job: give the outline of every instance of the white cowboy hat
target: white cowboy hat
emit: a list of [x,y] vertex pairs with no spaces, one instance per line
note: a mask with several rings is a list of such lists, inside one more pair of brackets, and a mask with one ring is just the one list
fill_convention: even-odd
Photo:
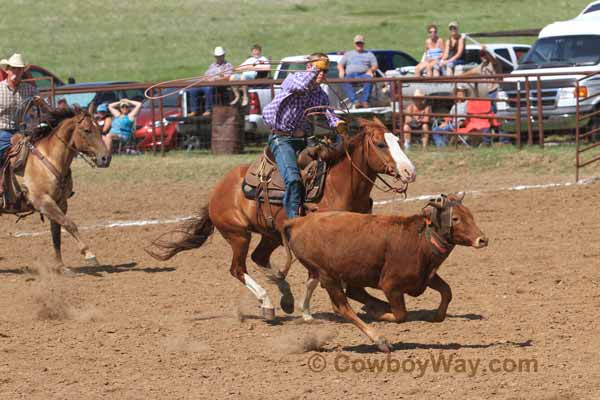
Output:
[[8,60],[4,59],[0,61],[0,68],[5,69],[8,67],[23,68],[27,65],[24,60],[22,55],[18,53],[14,53]]
[[416,89],[413,95],[413,97],[423,97],[424,95],[424,94],[420,89]]
[[223,47],[219,46],[216,46],[214,50],[214,56],[221,56],[225,55],[225,51]]

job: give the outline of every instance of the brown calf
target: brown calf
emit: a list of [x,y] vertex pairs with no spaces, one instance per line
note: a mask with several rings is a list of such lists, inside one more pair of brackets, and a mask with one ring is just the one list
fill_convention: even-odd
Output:
[[[369,312],[376,320],[402,322],[407,314],[403,295],[420,296],[428,286],[442,294],[435,322],[444,320],[451,297],[450,287],[436,272],[456,244],[481,248],[487,246],[487,239],[475,223],[472,214],[462,203],[462,197],[443,195],[428,202],[421,214],[407,217],[369,215],[346,212],[324,212],[290,220],[284,223],[282,235],[288,254],[288,263],[292,262],[290,249],[312,275],[318,275],[321,286],[326,289],[331,299],[334,311],[352,322],[385,352],[392,351],[389,342],[361,320],[357,316],[348,303],[346,295],[366,305]],[[345,284],[350,288],[377,288],[383,291],[389,303],[368,295],[366,291],[344,292],[341,287]]]

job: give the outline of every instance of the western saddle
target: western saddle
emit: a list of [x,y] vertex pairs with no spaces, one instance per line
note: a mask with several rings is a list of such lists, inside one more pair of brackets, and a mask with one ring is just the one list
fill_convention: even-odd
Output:
[[12,214],[24,212],[28,210],[26,194],[26,190],[17,182],[17,176],[23,177],[27,159],[29,154],[31,145],[28,137],[20,134],[14,134],[11,139],[11,148],[5,153],[0,172],[0,214],[4,213],[8,213]]
[[[282,205],[285,188],[283,179],[279,172],[273,155],[268,145],[257,160],[252,163],[247,171],[242,184],[243,193],[247,199],[254,200],[259,203],[259,209],[263,209],[264,215],[271,228],[274,228],[274,222],[271,211],[271,204]],[[307,148],[300,152],[297,159],[304,189],[304,203],[315,203],[319,202],[323,194],[325,179],[328,169],[327,161],[331,150],[327,146],[319,145]]]

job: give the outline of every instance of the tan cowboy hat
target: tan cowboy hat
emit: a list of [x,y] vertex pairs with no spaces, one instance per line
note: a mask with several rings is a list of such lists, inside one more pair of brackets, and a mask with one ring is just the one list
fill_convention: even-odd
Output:
[[0,61],[0,68],[5,69],[8,67],[23,68],[27,66],[27,65],[24,60],[22,55],[18,53],[14,53],[8,60],[4,59]]

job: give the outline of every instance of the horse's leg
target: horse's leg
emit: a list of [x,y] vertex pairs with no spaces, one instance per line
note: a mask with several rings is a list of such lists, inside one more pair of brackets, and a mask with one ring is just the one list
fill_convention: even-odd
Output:
[[[61,246],[61,225],[57,223],[52,219],[50,222],[50,227],[56,263],[56,269],[60,271],[64,271],[65,269],[64,264],[62,259]],[[68,207],[66,200],[63,200],[59,205],[62,212],[66,215]]]
[[316,271],[310,270],[309,269],[308,278],[306,282],[306,286],[301,308],[302,316],[305,321],[309,321],[313,320],[310,310],[310,300],[314,291],[319,283],[318,274]]
[[281,241],[277,238],[262,235],[261,239],[258,245],[252,253],[251,257],[254,262],[268,275],[271,280],[275,282],[281,294],[280,305],[283,311],[288,314],[294,313],[294,298],[289,285],[285,279],[273,270],[270,263],[270,258],[274,250],[281,245]]
[[365,288],[359,287],[349,286],[346,291],[346,294],[349,298],[359,302],[365,305],[365,309],[367,312],[375,310],[383,310],[383,312],[390,312],[390,304],[373,296],[368,293]]
[[52,220],[50,222],[50,228],[52,239],[55,256],[56,264],[56,269],[61,269],[65,266],[62,259],[61,248],[61,226],[57,223]]
[[233,254],[230,270],[231,275],[236,278],[252,292],[261,304],[262,314],[265,319],[270,320],[274,319],[275,315],[274,307],[265,289],[260,286],[247,272],[246,259],[248,252],[251,238],[251,234],[244,230],[243,232],[222,234],[232,248]]
[[[78,245],[80,253],[84,255],[85,260],[95,265],[99,265],[95,255],[90,251],[87,245],[82,241],[76,224],[69,218],[65,214],[52,198],[45,196],[37,205],[34,200],[34,205],[38,209],[52,221],[61,226],[75,239]],[[56,243],[55,245],[55,252],[56,250]]]

